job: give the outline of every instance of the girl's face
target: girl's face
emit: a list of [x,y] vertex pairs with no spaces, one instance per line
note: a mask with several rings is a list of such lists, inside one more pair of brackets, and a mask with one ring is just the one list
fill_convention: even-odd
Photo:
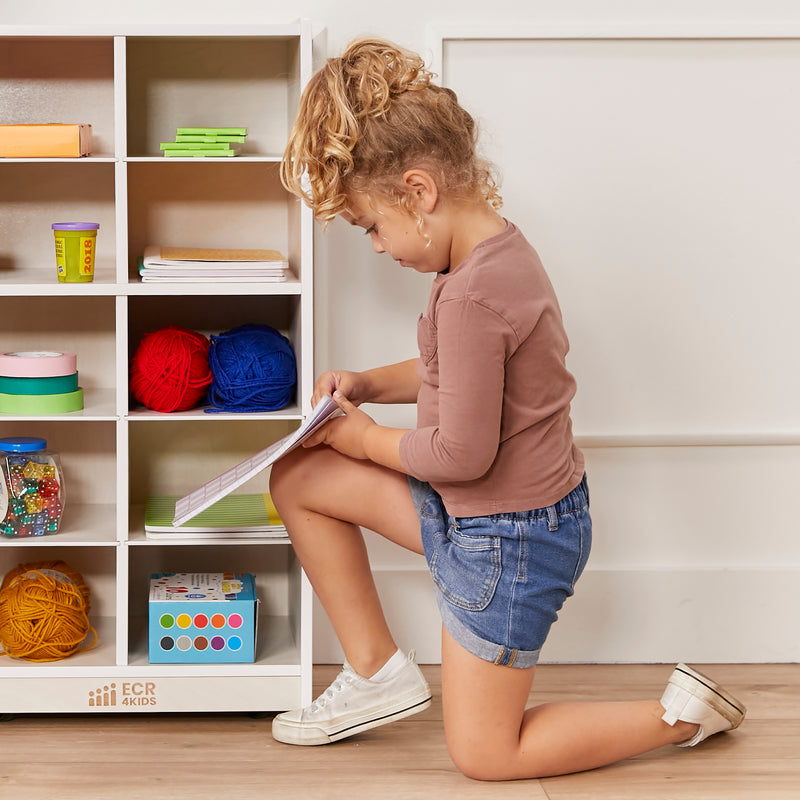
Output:
[[[348,210],[341,214],[342,218],[350,224],[364,229],[366,234],[370,236],[373,249],[378,253],[387,253],[402,266],[410,268],[422,273],[440,272],[449,266],[450,245],[442,246],[441,238],[434,236],[432,231],[426,228],[427,235],[423,236],[416,217],[410,215],[402,209],[377,199],[371,199],[364,195],[354,195],[350,201]],[[424,213],[422,217],[426,222]]]

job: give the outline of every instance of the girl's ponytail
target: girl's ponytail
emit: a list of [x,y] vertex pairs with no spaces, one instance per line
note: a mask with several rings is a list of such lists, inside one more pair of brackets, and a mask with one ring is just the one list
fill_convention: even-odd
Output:
[[340,58],[331,58],[312,78],[302,94],[298,116],[288,141],[281,167],[281,178],[287,189],[304,200],[314,211],[316,218],[327,222],[346,209],[348,193],[367,189],[392,197],[402,206],[408,201],[397,188],[398,179],[410,165],[425,166],[437,174],[442,189],[467,194],[480,194],[497,206],[500,199],[488,168],[475,154],[476,129],[471,116],[459,106],[454,93],[431,83],[432,75],[419,55],[381,39],[361,39],[350,44]]

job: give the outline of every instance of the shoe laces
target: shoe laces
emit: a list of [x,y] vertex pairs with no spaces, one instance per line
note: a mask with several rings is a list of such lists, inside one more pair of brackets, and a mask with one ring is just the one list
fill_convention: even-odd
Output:
[[328,703],[333,702],[340,693],[353,684],[353,673],[345,666],[330,686],[317,698],[313,701],[309,707],[309,712],[314,713],[323,709]]

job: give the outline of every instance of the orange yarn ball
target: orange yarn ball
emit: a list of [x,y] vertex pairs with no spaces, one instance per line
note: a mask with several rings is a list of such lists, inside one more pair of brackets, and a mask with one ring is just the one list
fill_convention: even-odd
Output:
[[130,389],[134,398],[150,409],[162,412],[182,411],[193,408],[205,397],[207,387],[214,381],[208,362],[209,339],[201,334],[172,324],[143,336],[130,363]]
[[[97,635],[88,618],[90,605],[89,590],[78,572],[62,561],[44,561],[20,565],[6,574],[0,587],[0,643],[3,654],[36,662],[55,661],[69,656],[81,649],[90,649],[97,642]],[[90,631],[95,639],[86,647],[80,648]]]

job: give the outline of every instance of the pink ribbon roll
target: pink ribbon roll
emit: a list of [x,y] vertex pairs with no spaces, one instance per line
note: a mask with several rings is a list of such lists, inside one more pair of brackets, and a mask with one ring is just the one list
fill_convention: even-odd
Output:
[[23,351],[21,352],[8,352],[0,353],[0,376],[9,377],[51,377],[69,375],[77,371],[77,355],[72,353],[45,351]]

